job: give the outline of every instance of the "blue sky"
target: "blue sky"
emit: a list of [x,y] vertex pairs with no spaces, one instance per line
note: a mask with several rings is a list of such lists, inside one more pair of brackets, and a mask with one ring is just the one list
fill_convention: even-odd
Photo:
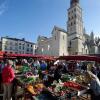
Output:
[[[25,37],[25,39],[29,41],[36,42],[38,35],[43,35],[49,37],[51,36],[51,32],[54,26],[55,25],[60,27],[66,29],[67,15],[67,9],[69,8],[70,4],[70,0],[0,0],[0,37],[4,36],[8,36],[12,37],[21,38]],[[95,34],[95,35],[99,36],[100,30],[100,10],[99,12],[100,6],[100,0],[80,0],[80,4],[83,10],[83,14],[84,26],[86,29],[86,31],[89,35],[92,30]]]

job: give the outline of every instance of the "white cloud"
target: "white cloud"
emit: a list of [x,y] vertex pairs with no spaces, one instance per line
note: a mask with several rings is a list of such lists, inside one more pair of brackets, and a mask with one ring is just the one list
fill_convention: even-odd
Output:
[[4,12],[5,14],[6,9],[7,11],[8,4],[8,0],[6,0],[0,4],[0,14],[1,16]]

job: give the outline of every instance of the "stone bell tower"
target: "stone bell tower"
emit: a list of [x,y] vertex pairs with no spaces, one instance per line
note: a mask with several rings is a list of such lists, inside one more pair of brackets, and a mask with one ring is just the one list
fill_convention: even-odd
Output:
[[82,8],[80,7],[79,0],[70,0],[70,8],[68,10],[68,15],[67,28],[68,36],[69,46],[70,50],[69,48],[70,54],[83,54],[83,49],[84,51],[83,44],[83,27],[82,12]]

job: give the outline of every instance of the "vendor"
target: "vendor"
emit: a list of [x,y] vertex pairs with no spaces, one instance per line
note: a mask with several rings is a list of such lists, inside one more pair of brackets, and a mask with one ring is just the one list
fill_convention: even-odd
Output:
[[60,79],[63,72],[63,66],[61,65],[57,65],[57,66],[54,73],[54,79],[58,81]]
[[100,81],[97,76],[90,71],[86,72],[88,73],[87,76],[89,78],[90,82],[90,87],[91,93],[90,91],[91,95],[91,100],[100,100]]

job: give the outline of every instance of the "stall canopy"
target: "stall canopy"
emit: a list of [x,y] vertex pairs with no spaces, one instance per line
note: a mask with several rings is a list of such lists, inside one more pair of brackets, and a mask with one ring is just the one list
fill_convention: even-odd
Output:
[[27,58],[35,58],[43,60],[55,60],[53,56],[43,55],[39,55],[27,54],[6,54],[7,56],[12,57]]
[[30,54],[16,54],[8,53],[0,51],[0,58],[35,58],[43,60],[55,60],[55,57],[53,56],[46,55],[42,55],[34,54],[36,55]]
[[36,57],[42,60],[57,60],[53,57],[55,56],[42,55],[35,55]]
[[0,56],[3,56],[4,52],[0,51]]
[[83,61],[95,61],[100,63],[100,57],[94,56],[82,55],[72,55],[70,56],[61,56],[57,59],[62,60],[67,60],[67,61],[71,60],[78,61],[76,60]]
[[8,54],[8,56],[13,57],[33,57],[33,55],[31,54]]

